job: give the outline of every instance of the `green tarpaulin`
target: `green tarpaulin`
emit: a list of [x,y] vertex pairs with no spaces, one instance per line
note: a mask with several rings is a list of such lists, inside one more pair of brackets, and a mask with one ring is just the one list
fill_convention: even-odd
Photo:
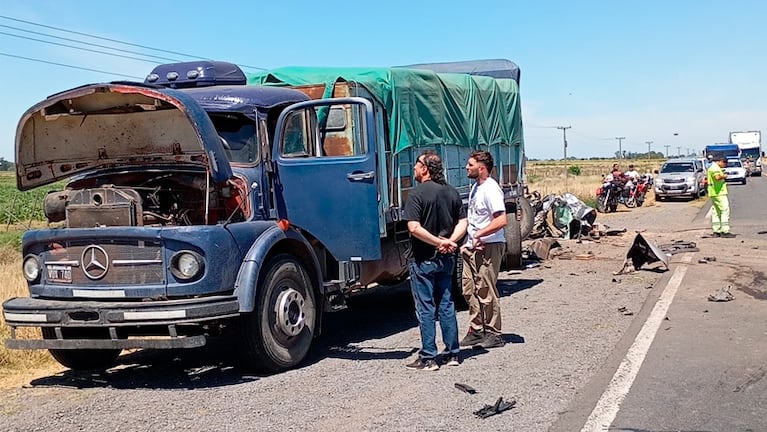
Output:
[[393,138],[392,146],[397,153],[410,147],[421,147],[441,145],[456,145],[472,147],[498,144],[523,145],[523,139],[520,102],[518,84],[512,79],[502,79],[464,74],[435,73],[430,71],[398,68],[325,68],[288,67],[248,75],[248,85],[292,85],[325,84],[325,97],[331,97],[334,83],[339,81],[356,82],[369,91],[386,108],[388,115],[389,136]]

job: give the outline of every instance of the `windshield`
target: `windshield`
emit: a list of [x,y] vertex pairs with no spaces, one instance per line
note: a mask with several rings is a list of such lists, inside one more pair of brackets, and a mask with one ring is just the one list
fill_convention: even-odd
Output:
[[231,114],[210,114],[210,117],[219,135],[223,140],[224,149],[230,162],[239,163],[252,163],[257,162],[259,149],[256,130],[256,124],[245,117]]
[[661,173],[669,173],[690,172],[694,172],[693,164],[689,162],[685,163],[679,162],[668,163],[664,164],[661,170]]
[[741,161],[737,159],[731,159],[727,160],[727,167],[730,168],[741,168],[742,166]]
[[752,159],[756,159],[760,157],[760,149],[758,148],[753,148],[749,149],[742,149],[741,155],[741,159],[745,159],[749,157],[749,155]]

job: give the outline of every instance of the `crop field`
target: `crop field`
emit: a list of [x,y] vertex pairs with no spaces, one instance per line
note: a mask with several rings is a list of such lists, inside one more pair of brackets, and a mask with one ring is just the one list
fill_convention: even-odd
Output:
[[616,160],[579,160],[557,161],[528,161],[526,167],[527,181],[529,192],[537,191],[543,196],[550,194],[561,194],[567,192],[574,194],[585,203],[594,207],[596,189],[602,184],[602,176],[609,173],[614,163],[618,163],[622,170],[626,172],[629,163],[633,163],[637,171],[643,174],[659,169],[664,160]]
[[[26,284],[21,272],[21,236],[25,230],[36,227],[44,226],[43,200],[48,191],[62,188],[64,184],[55,184],[29,191],[22,192],[17,189],[15,173],[3,171],[0,175],[0,243],[0,278],[3,282],[0,286],[0,301],[14,297],[28,296]],[[54,363],[52,359],[46,351],[10,351],[0,344],[0,381],[21,371]],[[10,329],[0,318],[0,339],[6,339],[10,334]],[[20,335],[36,333],[38,330],[25,329]]]

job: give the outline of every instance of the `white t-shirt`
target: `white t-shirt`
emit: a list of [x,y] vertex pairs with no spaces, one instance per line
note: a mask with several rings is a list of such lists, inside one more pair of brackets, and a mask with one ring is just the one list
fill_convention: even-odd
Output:
[[625,173],[626,176],[631,178],[633,179],[635,179],[639,178],[640,174],[635,170],[630,170]]
[[[472,246],[471,242],[476,232],[490,224],[493,218],[493,214],[497,212],[505,212],[505,206],[503,192],[501,188],[493,178],[489,177],[480,185],[475,184],[470,193],[468,209],[468,214],[467,245]],[[503,228],[490,235],[479,238],[484,243],[501,243],[505,242],[505,238]]]

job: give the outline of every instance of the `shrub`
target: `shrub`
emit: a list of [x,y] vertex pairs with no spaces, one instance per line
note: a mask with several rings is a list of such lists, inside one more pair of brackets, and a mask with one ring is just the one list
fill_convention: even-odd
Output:
[[580,167],[576,165],[573,165],[568,167],[568,173],[577,176],[581,174],[581,169]]

